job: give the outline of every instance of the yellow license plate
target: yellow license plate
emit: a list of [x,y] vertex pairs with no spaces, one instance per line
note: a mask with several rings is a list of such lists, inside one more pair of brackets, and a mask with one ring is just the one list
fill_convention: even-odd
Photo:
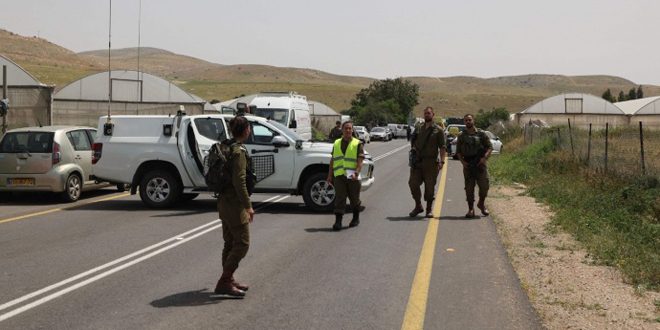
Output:
[[34,178],[11,178],[9,179],[8,180],[8,185],[13,186],[30,186],[34,185]]

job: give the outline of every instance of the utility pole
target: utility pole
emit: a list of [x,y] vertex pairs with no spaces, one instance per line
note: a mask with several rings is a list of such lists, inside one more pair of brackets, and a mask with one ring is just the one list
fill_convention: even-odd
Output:
[[[2,99],[4,102],[7,98],[7,90],[8,86],[7,79],[7,66],[3,64],[3,95]],[[7,126],[6,121],[7,113],[5,113],[2,117],[2,133],[3,135],[6,131]]]

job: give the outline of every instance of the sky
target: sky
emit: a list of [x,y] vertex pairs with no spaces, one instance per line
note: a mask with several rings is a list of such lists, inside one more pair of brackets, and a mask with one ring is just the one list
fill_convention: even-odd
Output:
[[110,0],[0,0],[0,28],[27,36],[38,36],[76,52],[108,48],[109,30],[113,49],[139,46],[158,48],[220,64],[255,64],[316,69],[336,74],[384,79],[405,76],[427,76],[431,77],[470,76],[485,78],[528,74],[611,75],[629,79],[635,83],[660,85],[660,0],[398,0],[333,0],[329,1],[301,0],[114,0],[110,11]]

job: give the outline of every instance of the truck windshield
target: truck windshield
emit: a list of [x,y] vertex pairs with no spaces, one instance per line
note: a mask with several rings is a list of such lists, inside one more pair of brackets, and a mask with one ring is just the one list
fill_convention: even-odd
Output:
[[289,109],[262,108],[256,108],[254,115],[276,121],[283,125],[288,125]]
[[278,130],[282,132],[282,134],[295,141],[300,140],[305,140],[301,137],[295,132],[278,122],[273,120],[269,120],[268,122],[272,125],[276,127]]

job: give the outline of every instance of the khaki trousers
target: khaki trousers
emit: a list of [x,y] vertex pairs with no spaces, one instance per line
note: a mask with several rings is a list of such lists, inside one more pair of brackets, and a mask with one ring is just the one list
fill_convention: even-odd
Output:
[[235,271],[238,267],[239,263],[246,255],[248,251],[250,243],[249,220],[249,215],[245,209],[239,206],[239,201],[221,197],[218,200],[218,207],[219,217],[222,221],[222,228],[224,243],[222,254],[222,262],[223,270]]
[[343,175],[332,178],[336,195],[335,197],[334,214],[345,214],[346,199],[348,196],[352,210],[359,210],[361,203],[360,198],[361,184],[359,180],[352,180]]
[[431,202],[434,200],[435,188],[439,171],[438,167],[439,163],[436,159],[424,159],[415,166],[416,167],[410,169],[409,185],[412,196],[415,201],[421,201],[421,184],[424,183],[424,201]]
[[488,170],[486,166],[478,167],[475,171],[471,172],[468,168],[463,168],[464,179],[466,195],[466,200],[469,204],[474,202],[474,195],[475,185],[478,185],[479,189],[479,195],[480,199],[486,198],[489,188],[489,179]]

